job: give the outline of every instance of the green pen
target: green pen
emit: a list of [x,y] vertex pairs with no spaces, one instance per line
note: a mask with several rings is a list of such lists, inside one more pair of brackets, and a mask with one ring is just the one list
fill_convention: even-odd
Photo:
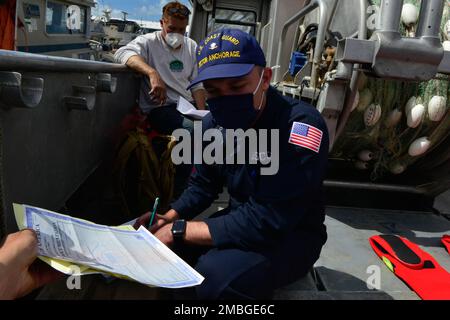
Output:
[[152,213],[148,228],[150,229],[153,223],[156,213],[159,202],[159,198],[158,196],[155,200]]

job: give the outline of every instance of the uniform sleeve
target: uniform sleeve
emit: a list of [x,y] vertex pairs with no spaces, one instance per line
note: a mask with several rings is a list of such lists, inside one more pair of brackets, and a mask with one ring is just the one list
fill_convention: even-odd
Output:
[[[190,220],[201,213],[205,210],[210,207],[213,202],[217,199],[219,194],[223,191],[224,183],[223,170],[223,166],[219,165],[207,165],[203,164],[194,166],[194,173],[191,175],[188,188],[183,193],[178,200],[171,204],[171,208],[175,210],[182,219]],[[210,115],[204,118],[202,127],[203,132],[212,127],[211,121],[212,117]]]
[[131,57],[138,55],[142,57],[147,64],[148,62],[148,58],[147,53],[149,40],[143,36],[139,36],[134,40],[129,43],[125,46],[118,49],[115,54],[114,58],[116,62],[122,64],[126,64]]
[[190,179],[189,186],[177,201],[172,204],[171,206],[179,215],[181,219],[191,220],[198,215],[211,206],[213,202],[217,199],[219,194],[223,191],[223,180],[221,175],[217,166],[197,165]]
[[[316,218],[319,224],[323,222],[323,216],[317,212],[317,208],[321,208],[323,213],[322,190],[328,158],[329,141],[327,128],[322,118],[318,115],[314,118],[309,117],[294,120],[311,124],[324,132],[319,153],[288,143],[290,134],[281,135],[281,139],[286,139],[280,149],[280,167],[278,173],[273,176],[261,176],[258,185],[258,189],[254,196],[250,197],[249,201],[233,210],[228,214],[223,216],[206,220],[215,246],[219,248],[236,247],[246,250],[258,250],[266,248],[290,232],[304,225],[308,229],[307,224]],[[316,213],[317,217],[312,218],[308,215]]]

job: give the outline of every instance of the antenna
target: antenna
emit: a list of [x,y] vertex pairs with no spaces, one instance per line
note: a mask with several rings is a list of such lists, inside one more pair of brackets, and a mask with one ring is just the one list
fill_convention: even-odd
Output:
[[127,21],[127,19],[128,13],[124,11],[122,11],[123,16],[123,20],[126,21]]

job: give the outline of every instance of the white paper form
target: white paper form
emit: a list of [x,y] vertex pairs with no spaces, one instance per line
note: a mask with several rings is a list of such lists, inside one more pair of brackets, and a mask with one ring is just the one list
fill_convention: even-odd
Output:
[[70,217],[39,208],[22,205],[26,228],[34,229],[38,237],[39,255],[56,259],[72,262],[111,274],[115,274],[130,278],[146,285],[170,288],[177,288],[194,286],[201,283],[205,279],[142,226],[138,231],[126,230],[121,230],[114,227],[99,225],[83,220]]
[[204,110],[198,110],[188,101],[184,98],[180,96],[179,100],[178,101],[177,110],[184,115],[187,116],[191,117],[195,119],[200,120],[210,113],[210,111]]

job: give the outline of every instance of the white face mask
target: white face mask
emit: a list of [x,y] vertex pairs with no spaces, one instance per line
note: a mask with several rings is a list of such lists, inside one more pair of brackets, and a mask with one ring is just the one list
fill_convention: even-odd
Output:
[[183,44],[184,40],[184,36],[178,33],[167,33],[165,37],[165,40],[168,45],[174,49],[178,48],[179,47]]

